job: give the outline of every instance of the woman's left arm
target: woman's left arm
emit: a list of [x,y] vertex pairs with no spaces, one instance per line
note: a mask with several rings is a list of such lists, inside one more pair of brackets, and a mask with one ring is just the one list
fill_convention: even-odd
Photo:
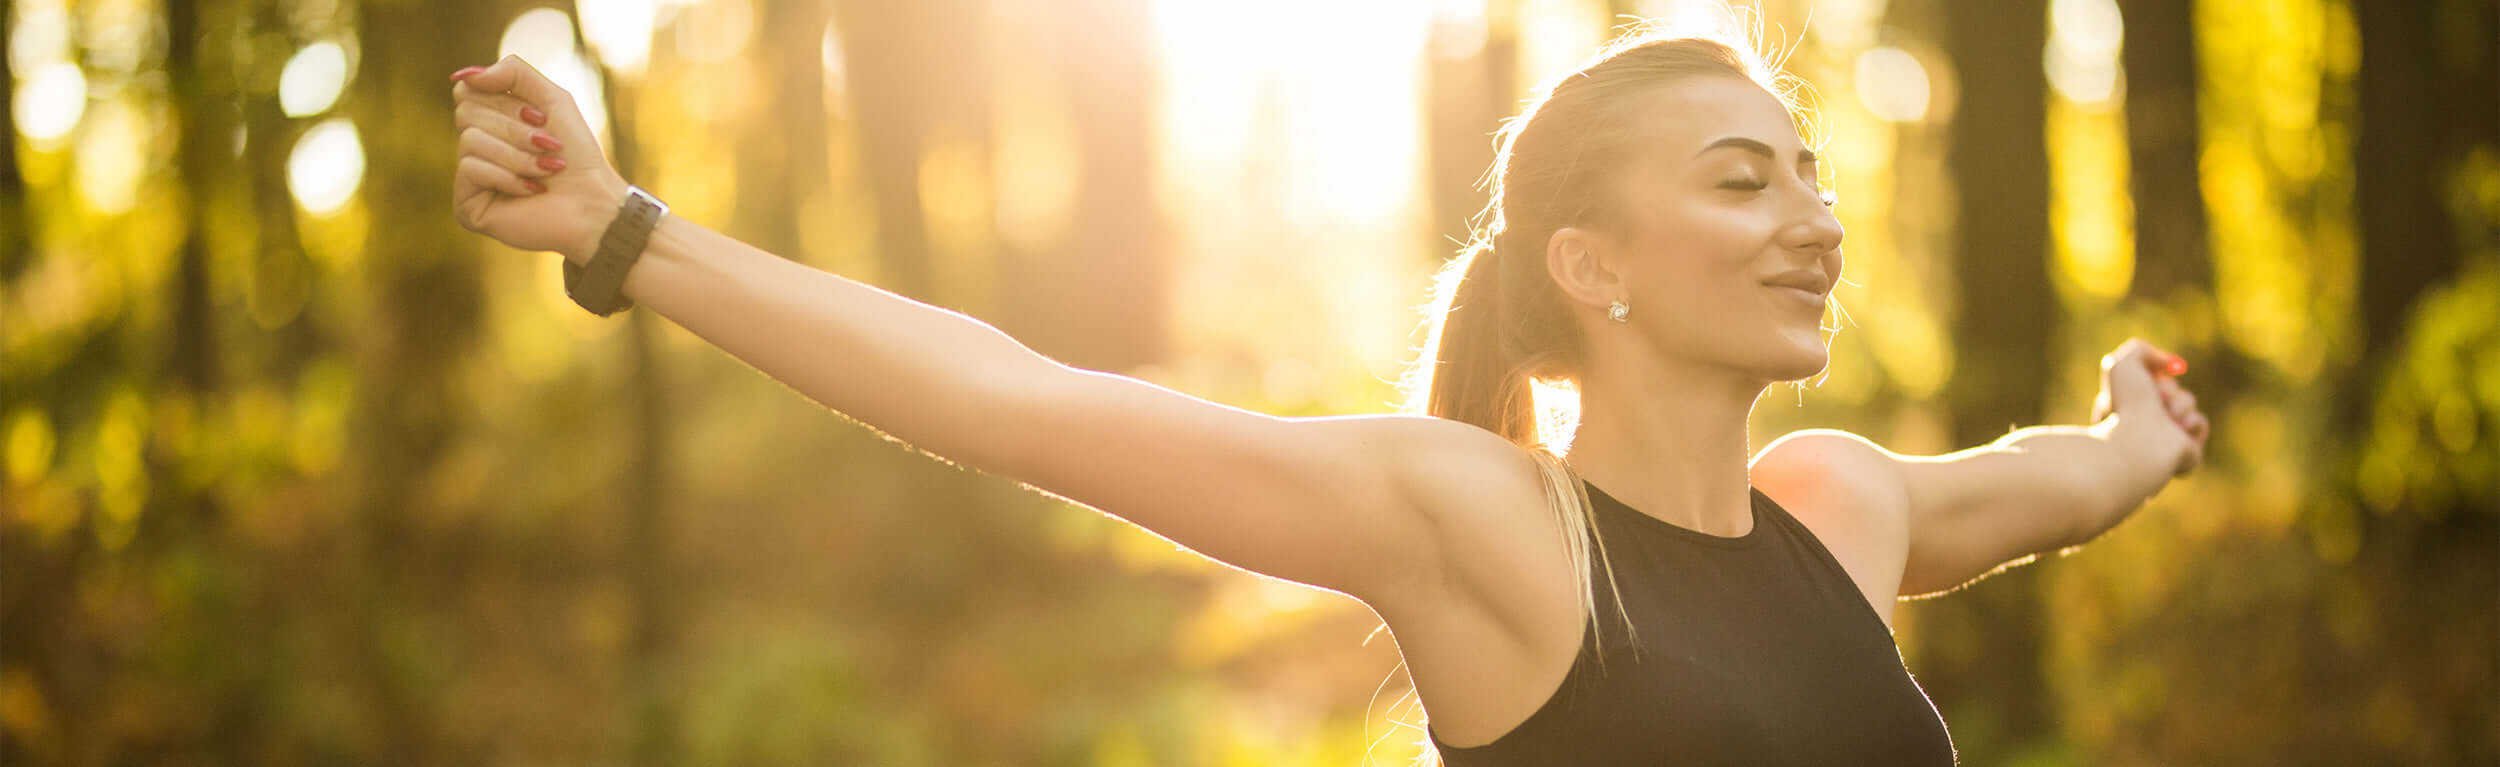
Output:
[[1900,593],[1912,596],[1950,590],[2004,566],[2092,540],[2134,512],[2174,478],[2191,472],[2200,462],[2210,425],[2191,394],[2172,378],[2185,371],[2185,361],[2140,339],[2131,339],[2101,359],[2101,386],[2090,426],[2039,426],[2016,430],[1984,446],[1937,457],[1903,457],[1895,463],[1908,501],[1910,550]]
[[1951,590],[2004,567],[2027,562],[2036,555],[2082,544],[2110,529],[2152,497],[2173,478],[2190,472],[2200,461],[2210,425],[2190,394],[2170,377],[2185,371],[2183,360],[2133,338],[2102,359],[2102,388],[2089,426],[2057,425],[2022,428],[1982,446],[1935,456],[1900,455],[1846,431],[1815,429],[1787,435],[1763,449],[1764,462],[1803,469],[1810,474],[1844,474],[1876,513],[1901,515],[1882,527],[1907,533],[1899,595],[1918,596]]

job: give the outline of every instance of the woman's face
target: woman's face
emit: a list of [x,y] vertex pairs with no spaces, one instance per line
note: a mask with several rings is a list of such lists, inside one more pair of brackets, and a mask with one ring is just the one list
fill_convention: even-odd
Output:
[[[1818,186],[1816,160],[1803,145],[1788,111],[1757,83],[1730,77],[1697,77],[1666,85],[1641,102],[1635,117],[1650,126],[1621,182],[1621,208],[1596,237],[1629,298],[1631,328],[1669,357],[1750,372],[1765,381],[1796,380],[1817,374],[1829,361],[1821,329],[1829,291],[1841,275],[1843,230]],[[1776,285],[1784,280],[1812,284],[1808,291]]]

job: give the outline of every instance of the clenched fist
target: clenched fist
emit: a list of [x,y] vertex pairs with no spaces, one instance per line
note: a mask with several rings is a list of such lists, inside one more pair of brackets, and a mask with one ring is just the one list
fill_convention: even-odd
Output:
[[458,149],[452,206],[460,226],[519,249],[557,251],[576,263],[586,263],[629,186],[608,163],[572,96],[518,56],[507,56],[490,66],[465,68],[451,75]]
[[2185,475],[2199,465],[2211,424],[2197,406],[2195,395],[2179,385],[2174,377],[2185,372],[2186,361],[2139,339],[2130,339],[2102,359],[2101,390],[2093,405],[2092,420],[2097,423],[2114,414],[2119,417],[2118,429],[2129,438],[2121,442],[2142,455],[2132,456],[2167,469],[2172,477]]

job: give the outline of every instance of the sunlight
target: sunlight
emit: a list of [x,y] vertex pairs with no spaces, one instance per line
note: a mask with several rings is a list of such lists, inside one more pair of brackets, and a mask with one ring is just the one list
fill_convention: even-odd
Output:
[[48,64],[68,60],[71,53],[69,25],[70,21],[67,11],[57,0],[35,0],[16,4],[7,39],[7,60],[11,71],[22,75]]
[[353,122],[343,117],[336,117],[322,122],[307,130],[297,141],[287,163],[289,187],[299,205],[314,216],[324,216],[335,212],[351,198],[360,184],[365,165],[364,153]]
[[650,45],[659,10],[657,0],[597,0],[593,2],[575,2],[582,34],[601,62],[619,77],[638,78],[644,71],[649,59]]
[[303,117],[320,113],[335,104],[347,81],[349,63],[343,48],[334,42],[322,41],[305,47],[290,58],[284,67],[280,78],[279,93],[282,110],[287,117]]
[[820,53],[822,69],[822,90],[826,107],[836,116],[849,113],[848,76],[838,25],[829,21],[821,34]]
[[688,3],[684,12],[679,14],[674,24],[674,41],[677,57],[694,62],[714,62],[728,59],[743,52],[754,39],[756,11],[750,0],[709,0],[699,3]]
[[2128,189],[2129,177],[2128,150],[2122,116],[2114,110],[2090,110],[2052,102],[2046,123],[2049,140],[2060,149],[2051,155],[2051,225],[2053,237],[2052,275],[2071,300],[2091,302],[2114,301],[2126,295],[2135,267],[2133,211]]
[[17,78],[11,104],[16,129],[40,151],[50,151],[61,147],[65,135],[76,126],[87,105],[88,83],[85,75],[71,59],[69,15],[57,2],[32,2],[15,8],[7,41],[7,63]]
[[[1436,9],[1430,0],[1350,4],[1303,0],[1245,8],[1171,0],[1154,5],[1152,23],[1160,75],[1154,98],[1155,186],[1159,206],[1176,222],[1173,318],[1181,344],[1227,360],[1293,357],[1334,360],[1333,370],[1385,371],[1400,364],[1412,316],[1406,305],[1420,295],[1429,237],[1419,236],[1422,165],[1424,46]],[[1207,361],[1253,380],[1264,371],[1259,365]]]
[[1854,69],[1855,86],[1861,101],[1870,113],[1882,120],[1895,123],[1916,122],[1925,117],[1931,94],[1930,83],[1924,67],[1915,56],[1899,48],[1877,47],[1864,52],[1856,58]]
[[85,109],[87,98],[87,82],[83,72],[74,64],[56,61],[35,70],[14,93],[12,108],[17,128],[39,150],[57,149],[63,143],[62,139],[78,122]]
[[126,96],[101,100],[76,139],[75,170],[79,195],[97,212],[112,214],[128,211],[136,204],[150,154],[145,148],[154,141],[157,127],[146,112]]
[[2120,11],[2113,0],[2054,0],[2051,9],[2051,31],[2044,55],[2045,72],[2054,90],[2067,100],[2080,104],[2097,104],[2110,101],[2115,94],[2120,78],[2119,53],[2123,35]]
[[584,59],[576,43],[570,18],[559,10],[540,8],[519,14],[506,28],[498,44],[497,58],[508,55],[518,55],[556,84],[572,95],[587,124],[591,126],[602,149],[611,147],[609,116],[602,81],[591,62]]

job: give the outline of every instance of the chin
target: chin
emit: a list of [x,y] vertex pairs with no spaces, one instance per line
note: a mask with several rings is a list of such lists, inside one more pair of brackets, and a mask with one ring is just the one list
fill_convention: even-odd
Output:
[[1769,377],[1776,381],[1794,381],[1809,378],[1820,374],[1829,366],[1830,352],[1818,335],[1811,343],[1803,344],[1787,339],[1767,347],[1777,351],[1774,359],[1765,360]]

